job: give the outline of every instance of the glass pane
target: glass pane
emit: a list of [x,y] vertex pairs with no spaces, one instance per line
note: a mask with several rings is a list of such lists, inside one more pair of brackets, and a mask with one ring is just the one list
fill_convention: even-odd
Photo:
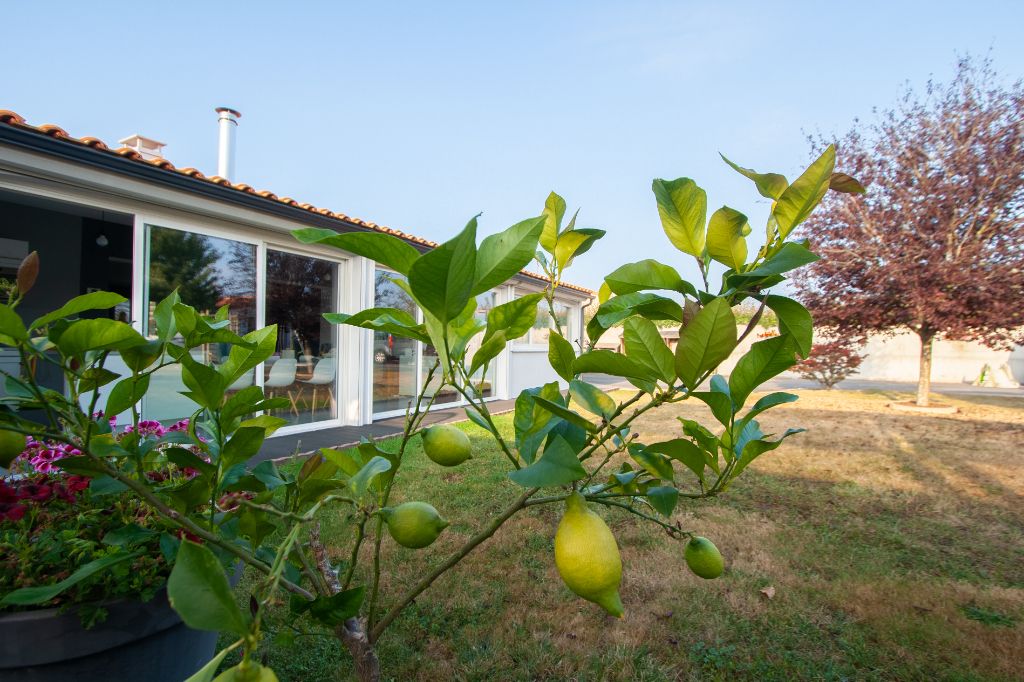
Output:
[[[223,305],[230,306],[231,329],[241,335],[256,328],[256,250],[254,245],[226,239],[150,225],[147,280],[148,300],[148,330],[150,334],[156,333],[152,315],[157,303],[177,288],[182,301],[194,307],[202,313],[212,315]],[[179,393],[187,390],[181,380],[180,367],[171,366],[153,373],[149,392],[144,400],[143,413],[147,419],[169,422],[189,416],[195,409],[194,403]],[[226,358],[230,348],[227,344],[209,344],[192,350],[192,357],[205,364],[218,364]],[[254,383],[254,373],[239,379],[229,390],[236,391]]]
[[[381,413],[404,409],[417,394],[417,382],[416,367],[418,343],[413,340],[400,337],[384,332],[374,332],[373,359],[373,413]],[[396,273],[377,269],[375,276],[375,307],[399,308],[416,318],[417,310],[412,298],[392,280],[404,278]]]
[[291,423],[307,423],[337,418],[337,409],[335,393],[337,378],[337,326],[326,321],[322,314],[336,311],[338,269],[335,263],[321,259],[268,250],[266,269],[266,325],[278,325],[277,352],[266,362],[264,388],[268,395],[287,398],[289,405],[274,412],[275,416],[283,417]]
[[436,370],[428,383],[427,379],[428,371],[438,363],[438,358],[436,350],[432,345],[422,344],[423,355],[421,371],[424,395],[428,397],[436,395],[434,399],[434,405],[460,401],[461,397],[454,388],[449,385],[440,388],[440,370]]
[[[541,301],[537,308],[536,318],[533,327],[522,337],[514,342],[518,344],[531,344],[547,346],[550,331],[556,328],[552,319],[549,307],[545,301]],[[563,334],[568,339],[573,338],[574,330],[570,328],[570,308],[564,304],[555,300],[554,310]]]
[[[490,362],[486,368],[479,369],[472,377],[472,383],[478,395],[485,397],[492,397],[494,390],[493,381],[496,359]],[[477,308],[475,316],[480,323],[485,324],[487,314],[496,304],[496,294],[492,292],[486,292],[477,296]],[[474,337],[468,345],[467,358],[472,358],[483,338],[482,332]]]

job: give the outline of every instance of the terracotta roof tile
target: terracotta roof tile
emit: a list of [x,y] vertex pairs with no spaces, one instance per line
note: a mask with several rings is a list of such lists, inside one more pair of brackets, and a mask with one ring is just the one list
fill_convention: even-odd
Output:
[[145,162],[145,160],[141,153],[134,149],[126,147],[122,147],[115,150],[115,153],[135,161]]
[[38,125],[38,130],[43,133],[50,136],[65,139],[72,137],[67,132],[58,126],[51,124],[44,124],[39,126]]
[[84,138],[79,138],[82,143],[88,146],[104,150],[108,150],[109,149],[105,143],[101,140],[97,138],[93,137],[82,137]]
[[25,125],[25,119],[14,112],[7,110],[0,110],[0,122],[7,124],[21,125]]
[[[288,197],[280,197],[267,190],[256,190],[249,185],[243,183],[233,184],[226,179],[218,176],[206,176],[197,169],[189,167],[177,168],[166,159],[158,158],[147,161],[138,151],[127,147],[112,149],[101,140],[94,137],[74,137],[58,126],[51,124],[35,126],[27,123],[23,117],[12,111],[0,109],[0,124],[49,136],[69,143],[82,145],[100,151],[119,155],[130,160],[155,166],[165,171],[184,175],[196,180],[216,184],[249,194],[254,194],[267,200],[298,207],[345,222],[396,236],[409,242],[431,248],[438,246],[437,243],[408,233],[323,208],[319,208],[307,203],[300,203]],[[591,295],[596,294],[592,290],[563,282],[562,287]],[[521,274],[540,281],[551,281],[542,275],[522,270]]]

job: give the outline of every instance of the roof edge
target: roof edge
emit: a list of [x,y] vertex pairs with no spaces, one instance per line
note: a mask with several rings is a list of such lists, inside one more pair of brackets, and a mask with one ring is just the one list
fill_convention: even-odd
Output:
[[[395,236],[423,250],[435,248],[438,243],[395,229],[277,195],[266,190],[257,190],[244,183],[233,183],[218,176],[207,176],[192,167],[178,168],[162,157],[146,161],[139,152],[126,147],[112,148],[96,137],[74,137],[58,126],[50,124],[35,126],[13,111],[0,109],[0,141],[31,150],[57,156],[67,160],[139,178],[185,191],[197,193],[205,197],[273,214],[286,219],[331,229],[342,227],[347,231],[361,231],[378,232]],[[597,293],[585,287],[562,282],[559,287],[593,296]],[[523,270],[517,274],[536,280],[550,282],[550,278]]]

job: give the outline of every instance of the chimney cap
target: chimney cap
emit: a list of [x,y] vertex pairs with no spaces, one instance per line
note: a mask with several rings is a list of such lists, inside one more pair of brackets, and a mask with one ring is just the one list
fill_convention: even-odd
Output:
[[140,143],[147,144],[151,146],[166,146],[166,143],[158,141],[152,138],[147,137],[137,133],[119,140],[120,144],[128,146],[134,146]]
[[214,110],[218,113],[226,113],[230,114],[236,118],[241,118],[241,113],[231,108],[227,107],[218,107]]
[[163,158],[163,149],[167,144],[137,133],[125,138],[120,139],[119,143],[140,153],[145,160],[151,160],[159,158]]

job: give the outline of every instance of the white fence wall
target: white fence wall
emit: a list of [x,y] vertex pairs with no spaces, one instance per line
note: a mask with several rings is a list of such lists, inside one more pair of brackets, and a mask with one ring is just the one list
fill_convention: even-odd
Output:
[[[995,350],[975,342],[937,340],[933,347],[932,381],[942,383],[970,383],[979,377],[983,367],[987,364],[994,370],[1008,363],[1016,380],[1024,385],[1024,347],[1018,345],[1012,350]],[[920,343],[916,335],[909,331],[895,336],[876,336],[871,338],[860,352],[867,355],[858,373],[855,377],[859,379],[916,382],[918,378]],[[765,330],[759,328],[746,339],[720,367],[720,373],[727,375],[738,360],[760,336]],[[600,347],[612,349],[620,349],[621,328],[612,328],[601,338]],[[739,327],[739,334],[745,328]]]
[[[932,381],[953,383],[964,382],[970,383],[979,377],[983,367],[987,364],[996,369],[1009,362],[1016,380],[1024,383],[1024,347],[1018,346],[1011,350],[994,350],[974,342],[938,340],[933,345]],[[918,377],[920,342],[915,334],[907,332],[893,337],[876,336],[869,339],[862,352],[867,355],[856,378],[901,381],[916,381]]]

